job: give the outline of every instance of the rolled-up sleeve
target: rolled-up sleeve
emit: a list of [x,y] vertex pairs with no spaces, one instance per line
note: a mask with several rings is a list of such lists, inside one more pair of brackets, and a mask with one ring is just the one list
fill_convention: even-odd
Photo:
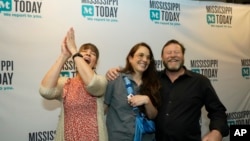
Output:
[[205,92],[204,90],[205,96],[205,100],[204,98],[205,103],[205,107],[208,112],[208,116],[210,120],[210,122],[209,126],[210,130],[216,130],[220,131],[223,137],[227,136],[229,133],[229,127],[227,123],[226,107],[223,104],[220,100],[218,96],[215,91],[215,90],[209,80],[207,80],[203,86],[205,86]]
[[91,95],[96,96],[100,96],[104,95],[104,94],[106,90],[107,83],[107,79],[103,76],[95,74],[94,75],[91,81],[86,87],[87,90]]
[[40,95],[46,99],[51,100],[55,99],[60,100],[61,100],[61,96],[63,91],[63,87],[66,82],[68,78],[64,77],[60,77],[58,80],[57,86],[52,88],[48,88],[43,86],[44,85],[40,85],[39,91]]

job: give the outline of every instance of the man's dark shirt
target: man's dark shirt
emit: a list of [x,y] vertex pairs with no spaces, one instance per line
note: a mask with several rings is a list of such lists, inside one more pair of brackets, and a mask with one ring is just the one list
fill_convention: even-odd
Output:
[[162,103],[158,110],[158,114],[156,118],[156,141],[201,141],[201,129],[200,125],[201,109],[204,105],[208,112],[208,116],[210,120],[210,124],[209,126],[210,130],[215,129],[219,130],[223,136],[227,136],[229,133],[229,128],[227,124],[227,117],[225,113],[226,109],[219,99],[214,89],[211,84],[209,79],[202,75],[197,73],[192,72],[188,70],[184,66],[185,70],[185,74],[181,76],[172,83],[166,74],[164,70],[159,72],[159,76],[161,83],[162,87],[160,91]]

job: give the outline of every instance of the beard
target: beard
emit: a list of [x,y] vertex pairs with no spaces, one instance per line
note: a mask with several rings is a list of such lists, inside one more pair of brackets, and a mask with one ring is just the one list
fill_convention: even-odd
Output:
[[182,61],[174,66],[168,64],[168,62],[164,61],[163,60],[163,65],[164,65],[167,71],[172,72],[176,72],[180,71],[180,70],[184,65],[184,60],[182,60]]

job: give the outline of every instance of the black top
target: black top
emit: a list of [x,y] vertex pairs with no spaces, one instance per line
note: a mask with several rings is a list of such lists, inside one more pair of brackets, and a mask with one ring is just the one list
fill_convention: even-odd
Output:
[[209,79],[202,75],[197,73],[192,72],[188,70],[184,67],[186,72],[172,83],[166,74],[166,70],[159,72],[159,76],[162,86],[160,92],[162,101],[161,105],[158,110],[158,114],[156,118],[156,137],[157,141],[201,141],[201,129],[200,125],[201,109],[204,105],[208,113],[208,117],[210,120],[209,126],[210,130],[215,129],[219,130],[223,136],[227,136],[229,133],[229,128],[227,124],[227,117],[225,113],[226,109],[219,99]]

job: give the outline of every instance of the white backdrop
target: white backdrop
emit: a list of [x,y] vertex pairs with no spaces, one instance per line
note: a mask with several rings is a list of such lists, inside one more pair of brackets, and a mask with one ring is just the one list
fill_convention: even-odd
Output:
[[[183,43],[187,49],[186,54],[185,65],[190,69],[208,76],[216,90],[221,100],[227,108],[228,120],[228,124],[250,124],[250,25],[250,6],[217,2],[203,2],[180,0],[70,0],[62,1],[58,0],[0,0],[0,93],[0,141],[50,141],[54,138],[60,107],[59,102],[46,100],[41,97],[38,92],[40,81],[59,55],[61,42],[70,26],[75,29],[77,46],[80,46],[82,43],[91,42],[97,45],[100,51],[100,60],[97,68],[97,72],[104,75],[109,68],[119,66],[123,66],[125,62],[125,57],[131,47],[135,44],[142,41],[148,43],[152,48],[157,62],[157,69],[162,70],[160,58],[161,49],[165,42],[171,39],[176,39]],[[208,130],[208,121],[206,117],[206,111],[203,109],[202,122],[202,130],[204,135]],[[74,68],[70,59],[62,72],[72,76]],[[229,140],[228,136],[224,140]]]

